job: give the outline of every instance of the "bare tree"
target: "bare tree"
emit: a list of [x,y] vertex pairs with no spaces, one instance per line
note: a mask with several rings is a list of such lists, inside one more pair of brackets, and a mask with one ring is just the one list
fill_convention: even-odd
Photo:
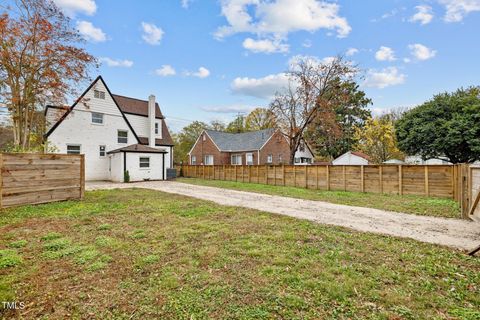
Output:
[[88,71],[90,66],[96,65],[96,59],[78,45],[84,42],[77,30],[72,27],[70,21],[51,0],[15,0],[12,6],[0,8],[4,11],[0,15],[0,98],[7,106],[12,118],[14,143],[19,149],[28,149],[31,129],[34,125],[35,115],[41,105],[52,103],[64,104],[68,96],[76,95],[79,82],[88,79]]
[[341,101],[345,101],[349,98],[346,90],[342,90],[342,84],[346,82],[352,82],[358,71],[357,68],[341,57],[337,57],[328,61],[320,61],[308,57],[295,60],[289,72],[289,85],[285,92],[277,93],[274,99],[270,104],[270,108],[276,117],[278,126],[280,127],[284,135],[288,138],[290,145],[290,163],[294,162],[295,153],[303,137],[305,130],[316,120],[322,119],[325,126],[331,126],[330,122],[335,121],[334,109]]

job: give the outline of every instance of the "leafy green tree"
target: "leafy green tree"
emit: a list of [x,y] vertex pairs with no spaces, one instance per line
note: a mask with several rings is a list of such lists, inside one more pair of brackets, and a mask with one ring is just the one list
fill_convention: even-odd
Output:
[[396,122],[396,132],[400,150],[410,155],[419,155],[424,159],[446,157],[453,163],[471,163],[480,159],[480,87],[470,87],[466,89],[460,89],[453,93],[444,93],[436,95],[429,101],[405,113],[403,117]]
[[355,137],[356,128],[362,127],[367,119],[371,118],[371,113],[367,106],[372,102],[363,91],[359,90],[359,86],[353,81],[347,81],[341,82],[337,80],[338,93],[341,98],[334,100],[332,113],[323,113],[321,117],[316,118],[306,131],[305,136],[315,149],[318,156],[329,159],[333,159],[346,152],[351,150],[357,141]]
[[225,130],[226,132],[235,133],[240,133],[248,131],[246,127],[246,117],[243,115],[240,114],[236,116],[235,119],[228,124]]
[[188,162],[188,153],[200,135],[202,131],[206,129],[210,129],[210,126],[206,123],[199,121],[195,121],[183,128],[181,132],[173,135],[175,145],[174,154],[174,162],[178,164],[182,162]]

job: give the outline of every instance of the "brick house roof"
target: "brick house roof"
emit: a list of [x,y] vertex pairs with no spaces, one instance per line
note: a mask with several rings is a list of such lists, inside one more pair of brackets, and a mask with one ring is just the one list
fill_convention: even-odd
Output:
[[262,147],[270,138],[275,132],[275,129],[271,128],[252,132],[238,133],[230,133],[211,130],[205,130],[205,131],[215,144],[221,151],[230,152],[249,151],[260,150]]

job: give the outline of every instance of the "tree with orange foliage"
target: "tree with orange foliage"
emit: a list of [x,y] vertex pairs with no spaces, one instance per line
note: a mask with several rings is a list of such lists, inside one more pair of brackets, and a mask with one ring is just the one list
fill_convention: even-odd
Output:
[[6,104],[12,119],[14,138],[14,144],[17,150],[28,150],[35,114],[44,104],[51,103],[64,105],[67,99],[78,94],[77,90],[80,82],[89,79],[88,72],[90,68],[97,65],[96,59],[81,47],[84,41],[76,29],[71,26],[71,22],[51,0],[15,0],[12,6],[0,8],[4,11],[0,15],[0,101]]
[[315,123],[326,127],[335,129],[337,125],[335,109],[338,105],[343,105],[351,99],[351,92],[344,90],[344,84],[353,82],[358,70],[349,62],[340,57],[323,61],[308,57],[302,57],[293,61],[288,73],[289,79],[289,85],[285,92],[277,93],[270,105],[270,109],[276,118],[278,126],[289,141],[290,147],[290,164],[294,164],[295,153],[304,137],[307,129]]

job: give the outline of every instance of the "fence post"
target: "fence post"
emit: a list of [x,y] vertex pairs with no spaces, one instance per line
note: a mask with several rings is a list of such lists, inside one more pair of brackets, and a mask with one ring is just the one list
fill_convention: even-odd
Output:
[[248,173],[248,182],[251,183],[251,167],[253,166],[249,165],[248,168],[249,168]]
[[399,165],[398,168],[398,173],[399,185],[398,189],[399,195],[403,195],[403,180],[402,165]]
[[269,185],[267,184],[269,184],[268,181],[268,165],[265,165],[265,184]]
[[425,165],[425,170],[424,168],[425,172],[424,174],[425,176],[424,180],[425,184],[425,195],[428,196],[429,196],[429,172],[428,165]]
[[0,210],[2,207],[2,195],[3,175],[3,170],[2,172],[3,164],[3,155],[4,154],[0,153]]
[[346,191],[347,190],[346,185],[346,166],[344,165],[342,166],[343,170],[343,177],[344,191]]
[[257,183],[260,183],[259,176],[259,165],[256,166],[257,171],[256,169],[257,173]]
[[[82,200],[84,199],[85,187],[85,158],[84,154],[81,154],[80,157],[80,200]],[[0,167],[3,166],[3,159],[0,166]],[[0,185],[0,190],[1,188],[1,183]],[[0,174],[1,176],[1,171]],[[1,198],[1,193],[0,196]]]
[[468,218],[469,200],[469,184],[468,186],[469,180],[467,167],[465,164],[461,164],[461,195],[461,204],[462,218]]
[[296,167],[298,166],[293,165],[294,177],[294,187],[296,187]]
[[330,191],[330,174],[329,165],[327,165],[326,168],[326,177],[327,191]]
[[383,194],[383,166],[381,165],[379,165],[379,185],[380,183],[379,187],[380,193]]
[[307,165],[305,165],[305,171],[304,169],[305,173],[305,188],[308,189],[308,179],[307,175],[308,171]]
[[361,192],[365,192],[365,188],[364,173],[364,167],[362,164],[361,169]]
[[282,170],[283,186],[287,185],[286,184],[286,177],[285,168],[285,164],[282,164]]
[[202,174],[204,180],[205,178],[205,165],[202,165]]
[[274,166],[274,184],[276,187],[277,183],[277,178],[276,167],[278,166],[274,165],[273,168]]
[[316,188],[318,191],[319,187],[319,166],[316,166]]

